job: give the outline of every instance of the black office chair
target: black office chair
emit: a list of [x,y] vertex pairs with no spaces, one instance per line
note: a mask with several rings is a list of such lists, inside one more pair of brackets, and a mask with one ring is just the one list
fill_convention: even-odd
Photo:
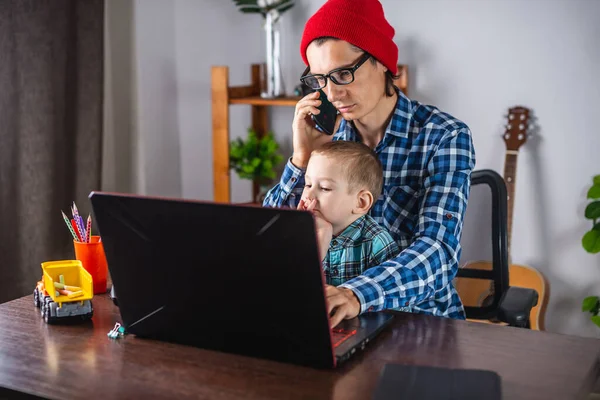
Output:
[[[532,289],[509,286],[509,275],[507,241],[507,193],[504,179],[493,170],[478,170],[472,172],[471,188],[461,242],[462,248],[461,265],[454,283],[464,304],[467,319],[486,320],[493,322],[504,322],[511,326],[526,328],[530,328],[530,311],[538,303],[538,292]],[[476,260],[489,260],[491,252],[491,261],[473,261]],[[491,233],[486,235],[486,230]]]

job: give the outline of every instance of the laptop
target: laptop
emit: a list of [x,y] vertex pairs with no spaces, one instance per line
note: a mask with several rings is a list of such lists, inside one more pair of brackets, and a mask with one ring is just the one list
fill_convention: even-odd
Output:
[[290,209],[213,203],[100,192],[92,192],[89,197],[108,263],[124,327],[129,333],[137,336],[209,349],[319,368],[334,368],[360,350],[389,324],[394,315],[386,313],[368,313],[342,323],[331,330],[327,313],[323,273],[319,258],[313,218],[309,212]]

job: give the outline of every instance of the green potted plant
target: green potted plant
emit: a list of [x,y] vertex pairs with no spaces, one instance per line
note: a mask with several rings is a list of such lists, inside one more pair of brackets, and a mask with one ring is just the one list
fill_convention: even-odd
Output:
[[[595,254],[600,252],[600,225],[599,221],[600,217],[600,175],[593,176],[593,184],[587,192],[587,199],[591,200],[585,210],[585,218],[592,221],[592,227],[589,231],[585,233],[582,239],[582,245],[585,250],[590,253]],[[598,315],[600,311],[600,296],[588,296],[583,300],[582,309],[583,312],[589,312],[591,315],[591,319],[596,325],[600,327],[600,316]]]
[[233,169],[241,179],[245,179],[252,180],[255,184],[253,190],[253,201],[256,203],[262,203],[262,199],[276,176],[275,168],[284,159],[278,152],[279,146],[274,137],[273,132],[270,131],[262,137],[258,137],[257,133],[251,128],[248,128],[248,135],[246,139],[239,138],[231,142],[230,149],[230,169]]

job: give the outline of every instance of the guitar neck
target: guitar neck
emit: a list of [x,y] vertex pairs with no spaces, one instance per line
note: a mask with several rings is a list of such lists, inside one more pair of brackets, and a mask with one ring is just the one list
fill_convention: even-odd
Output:
[[512,227],[515,191],[516,175],[518,151],[507,150],[506,154],[504,172],[504,178],[507,190],[507,229],[508,243],[507,243],[509,258],[510,254],[512,233]]

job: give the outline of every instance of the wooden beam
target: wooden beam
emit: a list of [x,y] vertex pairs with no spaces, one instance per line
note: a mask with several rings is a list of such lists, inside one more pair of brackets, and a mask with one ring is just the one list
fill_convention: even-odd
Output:
[[230,202],[230,184],[229,161],[229,102],[228,79],[228,67],[224,66],[215,66],[211,68],[212,92],[213,157],[213,195],[214,201],[227,203]]
[[[267,133],[268,129],[268,114],[267,107],[263,105],[251,105],[252,113],[252,128],[257,133],[257,137],[260,138],[264,137]],[[251,72],[252,86],[258,90],[260,90],[261,77],[260,79],[261,66],[256,64],[251,66]],[[256,201],[260,190],[260,183],[255,180],[252,186],[252,201]]]
[[251,69],[251,84],[247,86],[229,87],[229,96],[230,100],[235,99],[247,98],[252,97],[260,97],[261,91],[261,78],[260,74],[265,68],[263,64],[252,64]]
[[253,97],[260,95],[258,94],[253,86],[240,86],[238,87],[230,87],[229,90],[229,100],[238,99]]
[[291,97],[269,98],[264,98],[257,96],[248,97],[238,98],[234,99],[230,98],[230,104],[244,104],[251,105],[274,106],[288,106],[295,107],[297,103],[301,98],[295,96]]

